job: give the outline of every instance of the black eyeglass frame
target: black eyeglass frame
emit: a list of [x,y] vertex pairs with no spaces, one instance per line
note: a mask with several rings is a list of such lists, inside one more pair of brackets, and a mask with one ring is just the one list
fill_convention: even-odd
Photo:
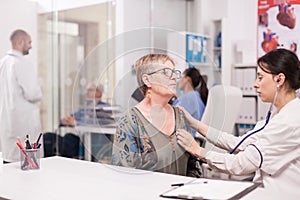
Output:
[[156,71],[149,73],[146,75],[151,75],[161,71],[163,71],[166,76],[171,79],[173,76],[173,74],[177,75],[175,77],[176,79],[180,79],[182,77],[181,72],[180,70],[173,70],[169,68],[163,68],[161,69],[160,69]]

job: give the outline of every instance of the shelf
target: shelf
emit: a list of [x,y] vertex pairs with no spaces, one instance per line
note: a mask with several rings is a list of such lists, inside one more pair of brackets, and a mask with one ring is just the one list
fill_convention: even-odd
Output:
[[213,65],[210,63],[201,63],[193,62],[189,62],[187,63],[196,67],[199,67],[197,66],[202,67],[210,67]]
[[222,68],[223,64],[222,51],[223,44],[222,37],[221,33],[223,29],[222,28],[222,20],[215,20],[213,21],[212,34],[214,39],[212,46],[212,54],[213,64],[212,68],[214,73],[220,73],[220,80],[222,80]]
[[210,39],[212,38],[208,35],[204,34],[202,34],[195,32],[181,31],[180,34],[185,35],[187,34],[192,35],[198,35],[204,37],[208,38],[206,39]]
[[175,60],[178,65],[179,69],[183,71],[187,67],[194,67],[199,69],[202,75],[206,75],[208,77],[207,84],[209,88],[216,84],[220,82],[221,79],[219,74],[215,73],[216,70],[214,60],[212,56],[222,51],[213,51],[213,45],[212,34],[208,35],[204,35],[199,33],[183,32],[177,33],[179,32],[173,32],[168,34],[167,46],[168,52],[172,53],[177,55]]
[[216,51],[221,51],[222,49],[222,47],[214,47],[213,50]]
[[236,68],[254,68],[255,67],[256,69],[257,65],[256,63],[237,63],[233,66]]

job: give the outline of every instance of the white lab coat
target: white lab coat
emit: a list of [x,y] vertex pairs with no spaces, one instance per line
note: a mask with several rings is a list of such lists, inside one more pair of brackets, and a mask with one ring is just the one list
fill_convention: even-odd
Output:
[[[212,167],[231,174],[240,175],[248,174],[257,171],[253,181],[262,182],[265,188],[271,196],[268,198],[275,199],[300,199],[300,119],[300,100],[296,98],[280,109],[280,112],[275,114],[271,119],[268,125],[261,131],[247,138],[244,142],[238,149],[238,153],[235,155],[218,153],[213,151],[208,151],[205,157],[206,157],[208,164]],[[207,134],[207,138],[210,142],[219,147],[229,151],[234,148],[237,143],[248,134],[246,134],[239,138],[234,136],[217,130],[210,127]],[[259,122],[254,129],[258,129],[263,126],[265,122]]]
[[5,161],[12,162],[20,160],[20,150],[16,144],[18,135],[23,141],[27,133],[30,137],[30,142],[35,142],[41,130],[40,113],[38,103],[42,97],[41,89],[38,83],[36,71],[34,69],[32,64],[26,59],[24,57],[21,52],[14,50],[10,50],[4,58],[0,62],[0,139],[3,158]]

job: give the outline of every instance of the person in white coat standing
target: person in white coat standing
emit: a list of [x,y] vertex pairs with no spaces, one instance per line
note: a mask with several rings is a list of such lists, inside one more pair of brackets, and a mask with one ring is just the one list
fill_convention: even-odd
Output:
[[[205,161],[212,167],[218,169],[223,172],[236,175],[247,175],[256,172],[253,182],[260,182],[263,184],[262,195],[263,199],[300,199],[300,115],[300,99],[296,97],[296,90],[300,88],[300,65],[298,57],[291,51],[284,49],[277,49],[267,53],[258,60],[257,77],[254,86],[258,95],[263,102],[268,102],[276,107],[276,111],[271,118],[269,113],[264,121],[258,122],[253,130],[240,137],[237,137],[227,133],[220,131],[208,126],[202,122],[195,119],[185,111],[185,115],[190,125],[216,146],[228,151],[228,153],[221,153],[202,148],[195,142],[193,137],[184,130],[177,130],[178,143],[193,155]],[[269,112],[271,114],[271,107]]]
[[36,141],[40,133],[41,129],[40,112],[38,102],[42,99],[42,94],[40,86],[38,82],[36,71],[33,66],[24,56],[29,54],[29,50],[32,48],[31,43],[31,38],[29,34],[23,30],[18,29],[13,32],[10,37],[12,48],[0,61],[0,136],[1,148],[3,155],[4,163],[20,161],[20,150],[16,144],[18,135],[23,141],[28,133],[31,142]]

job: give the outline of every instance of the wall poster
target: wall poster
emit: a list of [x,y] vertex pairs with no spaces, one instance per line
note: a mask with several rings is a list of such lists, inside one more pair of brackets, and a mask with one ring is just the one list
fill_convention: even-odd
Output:
[[295,52],[300,57],[300,7],[300,0],[258,0],[258,57],[259,57],[272,50],[278,48],[284,48],[289,49]]

